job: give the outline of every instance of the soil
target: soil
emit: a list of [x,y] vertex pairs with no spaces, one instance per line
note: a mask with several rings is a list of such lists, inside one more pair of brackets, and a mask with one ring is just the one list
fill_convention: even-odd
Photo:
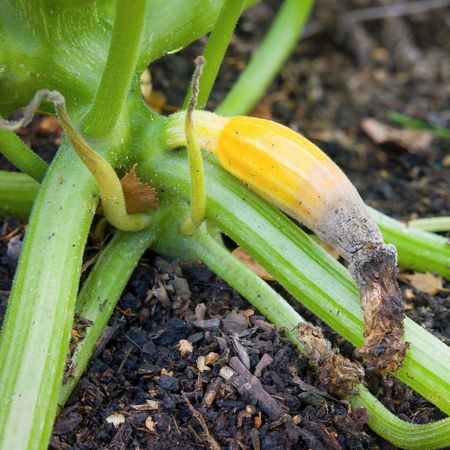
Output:
[[[57,421],[50,446],[55,449],[188,449],[211,448],[250,449],[343,449],[395,448],[367,429],[365,410],[352,410],[349,405],[326,392],[306,359],[240,296],[200,263],[180,264],[166,261],[148,251],[137,267],[109,323],[109,340],[103,340],[87,371]],[[347,173],[367,203],[400,220],[450,214],[450,160],[447,141],[436,137],[417,150],[413,140],[401,144],[375,144],[361,128],[362,119],[372,118],[391,126],[387,111],[394,110],[426,120],[431,124],[448,127],[450,122],[448,81],[450,73],[449,11],[439,10],[396,18],[387,18],[350,24],[341,21],[351,10],[389,2],[319,0],[305,38],[301,41],[266,96],[252,113],[286,124],[316,141]],[[210,101],[211,109],[219,102],[262,38],[279,2],[271,1],[260,4],[242,17]],[[180,105],[192,72],[194,57],[202,52],[203,40],[176,54],[162,59],[151,67],[153,87],[165,105]],[[365,378],[370,390],[393,412],[406,421],[425,423],[443,417],[438,410],[397,380],[387,384],[371,373]],[[448,344],[450,340],[450,315],[448,290],[429,295],[401,282],[408,315]],[[250,369],[260,382],[259,387],[277,401],[283,412],[294,418],[294,423],[274,420],[262,404],[222,379],[218,373],[236,356],[250,362]],[[0,221],[0,321],[4,314],[25,227],[13,217]],[[50,161],[58,143],[59,130],[43,126],[39,117],[21,136]],[[324,325],[325,335],[349,357],[353,348]],[[292,301],[302,315],[316,324],[322,322]],[[116,426],[106,420],[120,413],[126,421]],[[179,340],[186,340],[189,351],[182,357]],[[97,250],[90,246],[86,260]],[[12,169],[3,159],[0,168]],[[274,284],[288,299],[288,294]],[[167,294],[161,296],[158,286]]]

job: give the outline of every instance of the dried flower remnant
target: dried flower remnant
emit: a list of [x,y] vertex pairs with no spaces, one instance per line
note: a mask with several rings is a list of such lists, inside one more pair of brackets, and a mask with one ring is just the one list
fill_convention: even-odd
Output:
[[[196,111],[193,116],[200,146],[216,155],[223,167],[243,182],[250,188],[311,229],[324,241],[331,245],[349,264],[349,269],[360,290],[365,323],[365,346],[358,351],[364,357],[366,365],[382,372],[394,372],[401,366],[407,346],[403,341],[404,331],[403,321],[404,313],[400,292],[396,280],[396,249],[391,245],[385,244],[379,230],[354,186],[334,162],[308,139],[284,126],[267,120],[249,117],[222,117],[205,111]],[[167,126],[167,142],[170,147],[184,145],[183,112],[170,117]]]
[[340,396],[354,393],[356,387],[362,382],[364,375],[364,370],[359,364],[352,362],[340,354],[333,351],[330,342],[325,339],[321,329],[309,323],[300,323],[297,330],[299,339],[304,346],[305,353],[316,366],[318,375],[321,383],[331,392]]

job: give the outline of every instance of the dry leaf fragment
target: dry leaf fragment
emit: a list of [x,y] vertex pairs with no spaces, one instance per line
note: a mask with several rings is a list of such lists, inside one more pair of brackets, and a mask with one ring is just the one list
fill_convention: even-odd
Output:
[[259,429],[262,425],[262,413],[260,412],[254,417],[255,427],[257,429]]
[[232,254],[247,267],[252,270],[259,276],[263,279],[269,281],[273,281],[276,279],[271,275],[252,257],[241,247],[238,247],[232,251]]
[[434,138],[434,134],[431,132],[426,130],[410,129],[399,129],[392,127],[370,118],[364,118],[361,123],[361,127],[372,140],[377,144],[390,143],[394,144],[414,154],[422,154],[427,152],[431,143]]
[[157,410],[159,407],[159,402],[151,399],[147,399],[146,402],[148,406],[148,409],[153,410]]
[[156,424],[153,420],[151,416],[148,416],[145,421],[145,426],[149,432],[155,432],[155,428]]
[[196,361],[197,365],[197,368],[201,373],[206,372],[211,370],[205,363],[205,357],[203,356],[199,356]]
[[193,347],[191,343],[188,341],[184,339],[181,339],[179,342],[179,350],[181,354],[182,357],[187,357],[193,351]]
[[136,164],[132,168],[121,180],[122,189],[124,194],[128,214],[129,213],[135,213],[140,212],[154,208],[156,208],[158,203],[156,191],[150,186],[139,179],[136,172]]
[[444,288],[443,285],[443,281],[441,277],[428,272],[426,273],[416,273],[408,275],[402,275],[398,277],[403,281],[409,282],[416,290],[430,295],[435,295],[440,292],[450,292],[450,289]]
[[214,364],[218,359],[219,358],[219,354],[214,352],[211,352],[207,354],[205,358],[205,364],[208,365]]
[[121,424],[125,423],[125,417],[121,414],[117,412],[115,412],[106,418],[106,422],[114,425],[116,428]]

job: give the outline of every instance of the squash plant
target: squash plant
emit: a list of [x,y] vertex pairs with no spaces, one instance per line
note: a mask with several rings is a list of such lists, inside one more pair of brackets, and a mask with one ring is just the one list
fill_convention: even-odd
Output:
[[[241,181],[230,174],[215,155],[199,154],[199,145],[208,148],[197,117],[207,114],[192,111],[205,105],[238,17],[253,1],[233,0],[78,0],[0,0],[0,113],[4,118],[25,105],[24,116],[31,116],[38,107],[57,115],[64,128],[64,139],[50,168],[13,134],[14,122],[2,121],[0,151],[26,174],[0,172],[0,212],[25,217],[32,210],[0,340],[0,449],[46,449],[55,417],[80,378],[121,293],[142,253],[149,247],[170,258],[201,259],[272,321],[303,351],[309,352],[301,333],[304,320],[272,288],[234,258],[221,243],[220,234],[224,232],[254,256],[293,296],[357,347],[364,345],[364,321],[359,291],[346,268],[330,257],[316,242],[268,201],[279,203],[231,170]],[[217,111],[221,115],[247,114],[262,95],[292,49],[312,7],[312,0],[286,0],[260,47]],[[450,349],[411,320],[396,321],[399,361],[383,366],[446,413],[450,412],[449,389]],[[203,55],[207,65],[186,95],[186,112],[168,119],[156,114],[140,97],[139,77],[147,66],[162,56],[178,50],[212,30]],[[357,386],[340,394],[369,411],[369,426],[396,445],[407,448],[440,448],[450,441],[449,419],[426,425],[409,424],[393,416],[364,387],[359,377]],[[416,270],[433,270],[449,278],[450,249],[442,237],[407,227],[375,211],[370,212],[387,242],[397,246],[399,265]],[[82,255],[100,196],[105,217],[119,229],[103,251],[83,286],[79,286]],[[147,193],[154,189],[159,199],[157,208],[132,211],[117,173],[134,173],[134,182]],[[75,314],[93,323],[66,362]],[[205,127],[212,131],[222,119],[216,116]],[[346,180],[338,177],[335,187],[340,189]],[[186,144],[188,152],[170,150]],[[370,220],[368,211],[363,207],[364,220]]]

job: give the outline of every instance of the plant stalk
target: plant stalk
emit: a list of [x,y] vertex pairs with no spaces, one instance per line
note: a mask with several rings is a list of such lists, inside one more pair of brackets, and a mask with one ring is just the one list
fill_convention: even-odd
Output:
[[[209,37],[203,53],[206,62],[205,67],[199,81],[199,93],[197,103],[198,109],[203,109],[206,105],[209,96],[223,60],[225,53],[230,41],[240,15],[245,5],[245,0],[224,0],[224,2],[214,27]],[[190,87],[183,104],[183,109],[187,109],[192,93],[192,88]]]
[[0,171],[0,217],[3,217],[11,215],[21,219],[26,219],[30,212],[35,198],[38,192],[40,185],[34,180],[26,174],[16,172]]
[[398,252],[398,262],[399,266],[413,270],[428,272],[436,272],[447,279],[450,279],[450,248],[446,238],[441,236],[417,229],[411,227],[387,216],[372,208],[369,208],[371,214],[375,219],[383,235],[385,242],[394,244]]
[[[201,259],[206,265],[252,303],[268,320],[278,326],[282,326],[287,336],[294,338],[298,335],[296,330],[299,323],[305,322],[303,318],[274,290],[251,270],[239,261],[223,246],[207,233],[206,223],[193,234],[187,237],[180,234],[175,227],[166,227],[165,232],[154,246],[156,251],[171,258],[191,260]],[[297,339],[296,346],[302,350],[303,346]]]
[[224,115],[243,115],[249,113],[256,104],[263,96],[294,48],[307,21],[314,5],[314,0],[285,0],[269,31],[248,65],[241,74],[239,78],[215,112]]
[[84,118],[82,124],[82,130],[85,134],[98,138],[104,138],[113,132],[120,116],[128,94],[138,59],[139,49],[144,24],[145,10],[148,0],[135,0],[131,3],[127,0],[117,0],[111,39],[107,60],[103,72],[92,106]]
[[92,325],[87,327],[83,336],[72,355],[66,371],[67,376],[59,393],[58,402],[60,406],[64,405],[85,370],[101,336],[126,285],[141,256],[158,236],[161,230],[161,226],[167,215],[167,208],[159,208],[151,214],[151,223],[148,229],[133,233],[118,231],[111,241],[101,253],[99,258],[82,288],[78,298],[75,311],[81,319],[92,322]]
[[413,228],[431,232],[446,232],[450,231],[450,217],[446,216],[447,217],[439,217],[425,218],[408,221],[408,226]]
[[59,390],[69,343],[79,277],[84,246],[97,199],[91,178],[66,141],[64,141],[41,186],[31,216],[12,289],[0,340],[0,414],[2,418],[0,430],[0,449],[46,449],[55,417]]
[[359,406],[366,408],[368,413],[368,426],[375,432],[398,447],[404,449],[413,449],[430,450],[443,448],[447,446],[450,441],[450,418],[424,424],[420,424],[410,423],[400,419],[392,413],[363,386],[360,386],[357,395],[353,395],[349,399],[354,409]]
[[0,153],[4,155],[14,166],[34,179],[39,182],[43,180],[48,167],[47,163],[33,151],[11,130],[0,130]]

